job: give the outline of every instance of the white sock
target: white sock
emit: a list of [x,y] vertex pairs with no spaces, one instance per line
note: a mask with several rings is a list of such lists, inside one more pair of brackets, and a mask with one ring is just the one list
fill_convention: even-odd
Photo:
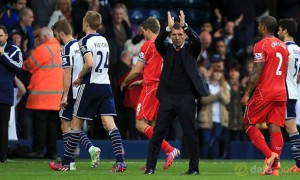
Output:
[[92,150],[94,147],[95,146],[91,146],[88,150],[88,151],[91,155]]

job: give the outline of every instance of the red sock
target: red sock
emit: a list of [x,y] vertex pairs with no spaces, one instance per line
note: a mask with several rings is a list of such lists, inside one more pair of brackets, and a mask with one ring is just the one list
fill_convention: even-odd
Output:
[[[161,145],[161,149],[166,153],[170,153],[169,152],[173,151],[174,147],[173,147],[165,140],[164,139]],[[154,132],[152,127],[150,126],[149,126],[145,128],[144,133],[147,138],[150,139],[152,138]]]
[[267,158],[271,157],[272,152],[268,146],[265,140],[263,135],[259,129],[252,125],[248,126],[246,126],[246,132],[248,135],[253,144],[264,154]]
[[282,133],[280,132],[272,132],[271,135],[271,150],[279,155],[280,158],[280,156],[282,151],[283,145],[283,140]]

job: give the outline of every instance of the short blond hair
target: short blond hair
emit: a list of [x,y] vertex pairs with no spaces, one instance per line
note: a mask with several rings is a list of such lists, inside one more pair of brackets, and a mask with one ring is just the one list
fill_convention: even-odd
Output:
[[101,16],[98,12],[94,11],[87,11],[85,17],[84,16],[85,23],[86,21],[89,25],[91,29],[96,30],[100,27],[102,21],[102,17]]

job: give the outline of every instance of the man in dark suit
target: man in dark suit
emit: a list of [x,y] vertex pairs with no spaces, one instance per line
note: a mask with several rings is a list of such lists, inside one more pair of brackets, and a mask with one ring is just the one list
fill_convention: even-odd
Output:
[[[155,41],[155,45],[157,50],[164,59],[164,63],[157,92],[157,96],[160,102],[157,121],[154,130],[154,134],[150,142],[147,160],[147,168],[144,174],[154,174],[161,143],[166,134],[168,128],[177,115],[183,130],[184,135],[188,138],[188,144],[190,159],[189,168],[186,174],[191,175],[199,175],[199,142],[197,133],[195,116],[196,112],[196,98],[209,95],[208,89],[204,79],[199,73],[196,60],[201,50],[201,43],[198,36],[185,22],[185,16],[182,10],[180,13],[179,17],[180,23],[174,21],[174,19],[168,11],[168,27],[159,34]],[[173,44],[165,43],[165,39],[170,33]],[[189,36],[189,42],[184,41]]]

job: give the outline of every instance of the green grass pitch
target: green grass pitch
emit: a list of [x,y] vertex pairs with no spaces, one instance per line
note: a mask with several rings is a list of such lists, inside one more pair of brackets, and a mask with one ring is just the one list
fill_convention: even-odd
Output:
[[291,160],[281,160],[281,168],[279,177],[263,176],[260,175],[262,171],[263,164],[263,160],[200,160],[200,176],[188,176],[184,174],[188,167],[188,160],[175,160],[171,167],[167,170],[163,170],[164,161],[160,159],[157,165],[158,170],[156,170],[154,175],[143,175],[144,171],[140,169],[145,165],[145,160],[127,160],[127,171],[120,173],[111,173],[110,170],[114,162],[111,160],[101,160],[100,165],[94,169],[90,168],[90,162],[87,160],[76,160],[77,169],[76,171],[64,172],[59,172],[53,171],[48,168],[48,161],[44,160],[13,159],[5,163],[0,164],[0,180],[5,180],[9,179],[16,180],[56,180],[60,179],[81,180],[112,180],[114,179],[123,180],[142,179],[140,180],[148,179],[155,180],[153,179],[173,180],[196,179],[220,179],[224,180],[229,179],[231,180],[236,179],[274,179],[274,178],[287,180],[290,179],[298,179],[300,174],[300,173],[285,173],[285,171],[295,163]]

